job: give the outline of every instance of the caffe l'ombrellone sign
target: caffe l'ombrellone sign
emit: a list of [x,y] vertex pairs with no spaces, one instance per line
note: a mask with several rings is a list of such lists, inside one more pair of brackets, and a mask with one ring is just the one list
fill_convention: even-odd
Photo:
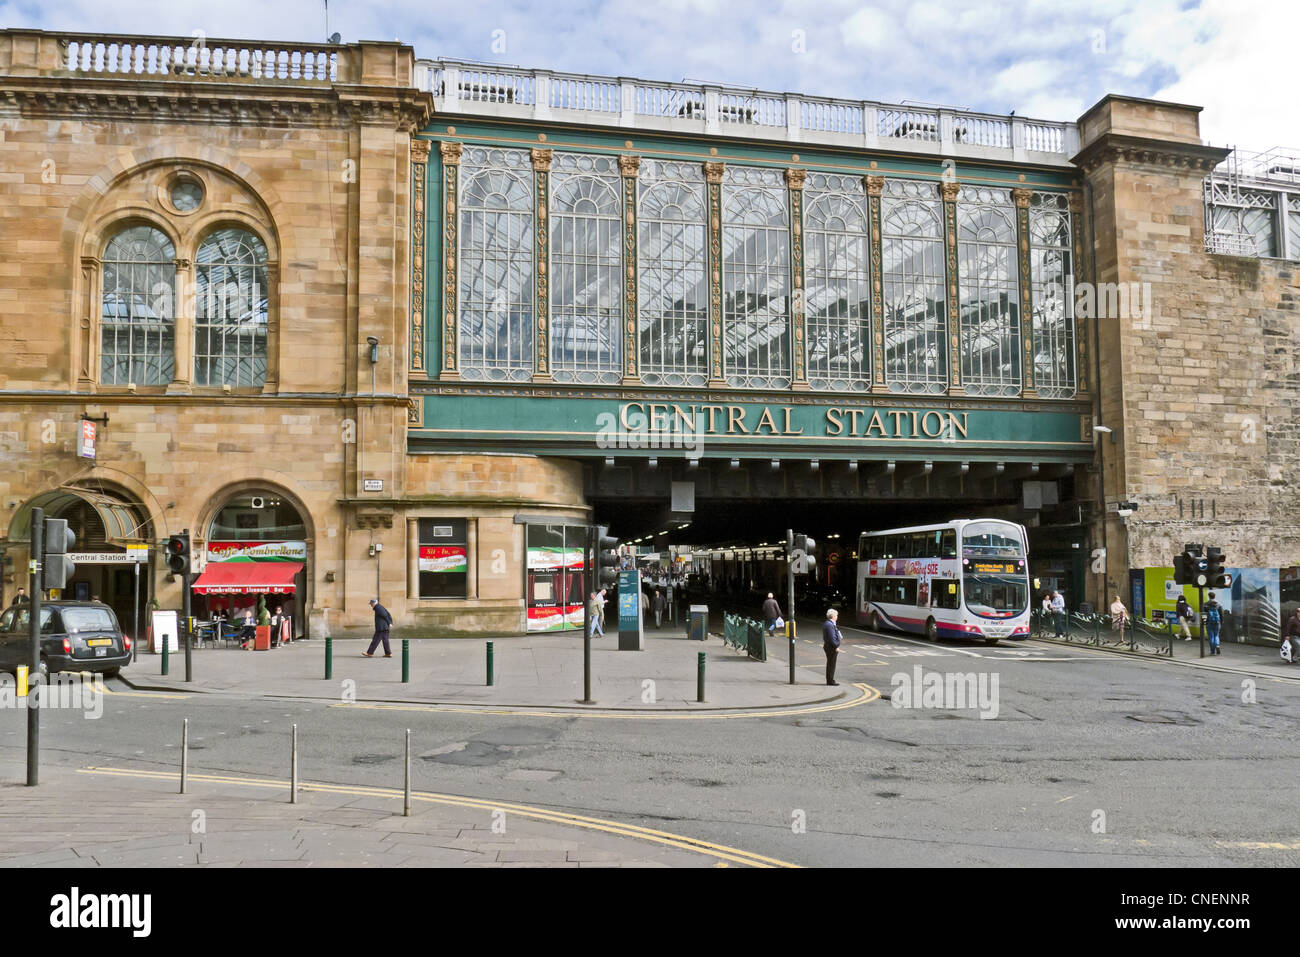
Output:
[[212,562],[237,561],[260,561],[306,562],[307,558],[306,542],[300,541],[279,541],[245,542],[213,541],[207,544],[207,561]]
[[419,546],[419,571],[439,573],[460,572],[467,572],[467,550],[465,546]]

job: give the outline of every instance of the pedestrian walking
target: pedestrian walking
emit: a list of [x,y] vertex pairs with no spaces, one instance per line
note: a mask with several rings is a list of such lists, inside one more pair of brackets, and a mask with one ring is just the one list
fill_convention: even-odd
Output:
[[1119,633],[1120,642],[1123,643],[1125,630],[1128,624],[1128,613],[1126,608],[1117,594],[1110,607],[1110,612],[1112,619],[1112,628]]
[[1192,614],[1191,608],[1184,595],[1180,595],[1178,599],[1175,611],[1176,615],[1183,637],[1185,641],[1191,641],[1192,639],[1189,626]]
[[30,599],[26,594],[25,589],[19,586],[14,600],[14,604],[30,603]]
[[372,598],[369,602],[374,612],[374,635],[367,651],[362,654],[366,657],[374,657],[374,652],[382,640],[384,649],[384,658],[392,658],[389,636],[391,626],[393,622],[392,616],[385,607],[380,604],[377,598]]
[[652,601],[652,608],[654,615],[656,628],[662,627],[662,621],[663,615],[666,605],[666,601],[663,592],[657,588]]
[[1066,614],[1065,601],[1061,592],[1053,591],[1050,606],[1053,617],[1055,632],[1055,636],[1059,639],[1064,639],[1066,634]]
[[1204,628],[1210,642],[1210,655],[1220,655],[1220,633],[1223,617],[1223,608],[1217,601],[1214,592],[1210,592],[1205,606],[1203,610]]
[[836,687],[839,683],[834,680],[835,669],[838,658],[842,636],[837,624],[838,612],[834,609],[829,609],[826,614],[826,620],[823,625],[823,648],[826,655],[826,685]]
[[593,592],[589,599],[588,605],[590,624],[590,637],[603,637],[603,604],[600,592]]
[[1297,607],[1287,622],[1286,632],[1281,645],[1281,655],[1283,659],[1292,664],[1300,663],[1300,607]]
[[781,612],[779,604],[775,599],[773,593],[769,592],[762,606],[762,614],[766,622],[767,628],[769,634],[774,634],[777,626],[776,622],[782,618]]

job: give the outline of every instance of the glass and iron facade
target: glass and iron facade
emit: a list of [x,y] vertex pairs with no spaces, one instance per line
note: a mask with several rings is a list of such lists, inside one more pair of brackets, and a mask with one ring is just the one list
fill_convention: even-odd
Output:
[[429,129],[430,159],[417,168],[425,178],[428,222],[423,258],[430,276],[419,330],[428,361],[412,380],[521,383],[925,397],[954,396],[993,399],[1072,399],[1081,394],[1079,336],[1069,292],[1074,281],[1081,202],[1070,174],[984,166],[964,170],[933,162],[872,160],[867,156],[777,154],[757,146],[722,151],[707,142],[646,141],[642,146],[593,134],[533,133],[534,145],[524,145],[517,130],[471,122]]

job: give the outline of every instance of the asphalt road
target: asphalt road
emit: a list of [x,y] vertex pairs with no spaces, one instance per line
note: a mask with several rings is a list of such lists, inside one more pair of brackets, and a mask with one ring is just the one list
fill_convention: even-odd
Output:
[[[672,831],[805,865],[1294,866],[1300,863],[1300,827],[1293,788],[1300,777],[1300,684],[1263,678],[1244,686],[1242,677],[1026,641],[1006,648],[947,641],[938,645],[848,628],[838,678],[893,692],[895,674],[973,674],[990,692],[997,678],[997,717],[983,720],[979,709],[897,708],[887,699],[835,711],[739,719],[564,718],[340,706],[328,701],[191,696],[183,699],[136,695],[115,681],[102,718],[91,722],[72,712],[43,712],[43,760],[69,766],[106,765],[175,770],[182,717],[190,717],[191,769],[288,777],[289,724],[299,723],[301,778],[332,783],[401,786],[403,730],[414,731],[414,788],[561,809]],[[23,765],[25,714],[0,710],[0,759],[17,774]],[[816,681],[824,661],[819,646],[800,642],[801,680]]]

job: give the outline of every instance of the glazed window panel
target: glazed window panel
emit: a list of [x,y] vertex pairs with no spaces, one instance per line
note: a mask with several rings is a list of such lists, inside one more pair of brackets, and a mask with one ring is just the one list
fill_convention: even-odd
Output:
[[882,257],[885,352],[884,363],[889,390],[903,393],[940,394],[946,391],[948,374],[943,223],[935,183],[886,180],[882,196]]
[[262,387],[266,382],[267,364],[268,295],[267,250],[260,238],[243,229],[227,228],[212,233],[199,245],[195,260],[196,298],[195,347],[195,385],[229,385],[233,387]]
[[1017,257],[1016,252],[1016,210],[1009,190],[964,186],[959,190],[957,213],[959,292],[959,333],[962,380],[968,395],[1015,396],[1021,392],[1021,347]]
[[467,520],[462,518],[420,518],[418,522],[418,555],[419,599],[462,599],[467,596],[468,568]]
[[641,380],[650,384],[703,386],[708,379],[707,256],[707,206],[703,174],[700,165],[651,160],[643,162],[638,179],[638,258],[639,308],[638,327]]
[[789,218],[783,174],[776,169],[729,166],[723,176],[722,250],[724,375],[730,385],[745,388],[786,388],[791,384]]
[[1033,193],[1029,210],[1032,320],[1035,385],[1039,395],[1048,398],[1070,398],[1076,393],[1075,337],[1073,305],[1065,290],[1073,275],[1071,221],[1066,195],[1051,193]]
[[622,375],[623,334],[621,203],[621,177],[613,157],[558,152],[554,157],[551,174],[551,370],[556,381],[592,383],[619,383]]
[[805,191],[805,335],[809,383],[812,388],[841,391],[866,391],[870,389],[869,247],[865,199],[859,178],[816,173],[809,176]]
[[1288,198],[1289,210],[1287,217],[1288,258],[1294,260],[1300,260],[1300,195],[1293,195]]
[[174,379],[176,266],[174,246],[164,234],[155,228],[141,225],[129,227],[117,233],[106,244],[102,258],[103,282],[100,317],[100,381],[107,385],[166,385]]
[[531,165],[524,151],[467,147],[462,155],[459,244],[459,351],[462,376],[468,379],[518,381],[531,379],[533,368],[534,280],[534,195]]

